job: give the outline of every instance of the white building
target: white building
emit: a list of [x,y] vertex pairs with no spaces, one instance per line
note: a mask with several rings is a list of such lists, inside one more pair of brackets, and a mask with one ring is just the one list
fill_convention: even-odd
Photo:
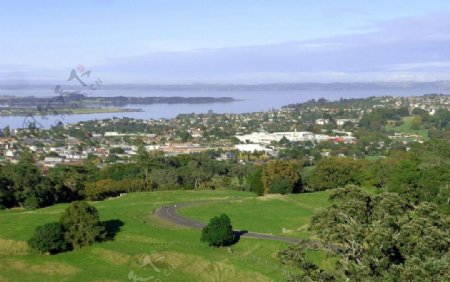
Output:
[[270,151],[273,149],[269,149],[262,146],[258,144],[239,144],[235,145],[235,147],[236,149],[242,152],[248,152],[261,151],[268,152],[266,151]]
[[348,122],[349,123],[353,123],[355,124],[359,122],[359,120],[357,119],[336,119],[336,123],[338,126],[342,126],[346,123]]
[[327,119],[316,119],[315,122],[315,124],[320,125],[325,125],[329,123],[329,120]]
[[104,135],[106,137],[113,137],[122,136],[117,132],[105,132]]
[[257,132],[245,135],[236,135],[235,137],[239,139],[242,142],[261,144],[269,144],[274,141],[278,142],[284,137],[290,141],[295,142],[314,141],[314,134],[310,132],[285,132],[263,133],[265,132],[257,133]]

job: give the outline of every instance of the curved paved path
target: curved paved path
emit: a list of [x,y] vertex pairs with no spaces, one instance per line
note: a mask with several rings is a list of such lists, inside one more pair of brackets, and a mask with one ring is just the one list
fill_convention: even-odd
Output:
[[[166,221],[182,226],[201,229],[206,225],[202,223],[182,216],[177,213],[177,208],[195,205],[211,203],[211,201],[199,201],[193,202],[180,203],[168,205],[163,206],[155,210],[154,215]],[[236,230],[234,231],[242,237],[261,239],[265,239],[269,240],[280,241],[288,243],[297,243],[301,241],[299,239],[279,236],[267,234],[251,232],[244,230]]]

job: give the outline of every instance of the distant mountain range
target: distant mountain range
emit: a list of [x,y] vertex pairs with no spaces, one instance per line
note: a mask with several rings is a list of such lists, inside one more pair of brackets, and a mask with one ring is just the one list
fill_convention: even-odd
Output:
[[[281,83],[259,84],[204,84],[200,83],[194,84],[105,84],[100,87],[105,90],[153,90],[176,91],[259,91],[281,90],[283,91],[302,90],[391,90],[404,90],[411,89],[420,90],[422,89],[428,91],[435,88],[435,91],[450,91],[450,81],[418,82],[406,81],[404,82],[347,82],[325,83]],[[25,84],[23,85],[15,84],[0,85],[0,90],[25,89],[53,89],[56,85],[46,84]],[[75,87],[68,85],[63,86],[68,89],[75,89]]]

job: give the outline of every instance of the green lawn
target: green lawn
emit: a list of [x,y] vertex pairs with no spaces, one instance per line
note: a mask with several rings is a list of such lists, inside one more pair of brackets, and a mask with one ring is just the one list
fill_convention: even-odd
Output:
[[153,210],[164,204],[208,199],[226,201],[219,204],[187,207],[182,209],[181,213],[206,221],[212,216],[225,212],[229,214],[235,227],[258,232],[281,234],[284,226],[286,236],[307,237],[306,227],[310,216],[315,209],[327,205],[328,192],[259,198],[250,193],[229,191],[196,192],[189,191],[134,193],[118,198],[93,203],[99,211],[102,220],[120,219],[124,223],[114,241],[99,243],[81,250],[51,256],[31,253],[24,242],[31,237],[36,226],[57,220],[67,205],[58,205],[34,211],[16,210],[0,211],[0,281],[131,281],[140,279],[170,281],[283,281],[282,271],[289,269],[279,264],[275,254],[288,245],[285,243],[245,238],[230,248],[214,249],[200,242],[200,230],[181,228],[159,220],[152,215]]
[[211,217],[223,213],[227,214],[230,218],[234,228],[262,233],[268,233],[292,237],[307,238],[310,236],[307,231],[310,217],[318,207],[324,207],[328,205],[327,201],[329,192],[324,192],[290,195],[286,196],[276,195],[271,195],[264,197],[254,197],[229,201],[230,202],[215,203],[184,207],[179,210],[180,214],[190,218],[197,219],[205,223],[207,223]]
[[414,135],[414,134],[419,136],[425,140],[429,140],[428,134],[428,130],[422,128],[418,129],[413,129],[412,127],[414,118],[416,117],[412,116],[409,116],[407,117],[403,117],[403,124],[399,126],[396,127],[392,126],[386,126],[386,130],[395,133],[401,133],[405,134]]

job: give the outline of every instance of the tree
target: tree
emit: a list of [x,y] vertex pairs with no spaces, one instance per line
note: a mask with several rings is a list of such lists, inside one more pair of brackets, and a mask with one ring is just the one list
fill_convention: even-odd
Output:
[[328,208],[319,212],[312,217],[310,228],[325,244],[322,246],[335,246],[331,250],[340,258],[336,272],[337,280],[364,281],[384,280],[391,281],[411,281],[415,274],[421,274],[417,277],[432,277],[431,281],[446,281],[449,277],[448,271],[450,264],[448,253],[450,246],[448,235],[450,228],[450,222],[449,218],[440,213],[435,205],[424,202],[415,207],[397,194],[384,192],[377,195],[372,195],[355,186],[351,185],[346,187],[334,190],[330,197],[332,205]]
[[109,151],[110,154],[124,154],[125,152],[123,148],[119,147],[112,147],[114,148],[110,148]]
[[236,239],[236,236],[232,228],[230,219],[227,215],[223,214],[219,216],[212,218],[207,226],[204,227],[202,231],[201,241],[207,242],[211,246],[217,247],[230,245],[234,243]]
[[105,238],[105,227],[100,220],[97,209],[85,202],[79,201],[71,203],[62,216],[60,222],[66,231],[66,235],[65,236],[66,240],[72,244],[73,248],[78,249],[91,244],[97,240]]
[[5,137],[10,137],[11,133],[10,127],[8,126],[7,126],[3,129],[3,133]]
[[45,178],[44,182],[48,183],[47,185],[51,186],[55,192],[54,198],[56,202],[70,202],[76,200],[80,198],[84,187],[83,181],[87,178],[94,173],[88,171],[83,167],[79,167],[64,165],[59,165],[55,167],[50,168]]
[[287,249],[283,250],[278,253],[278,257],[282,264],[300,268],[302,270],[299,272],[292,272],[288,271],[286,274],[287,281],[336,281],[333,275],[321,269],[308,257],[307,253],[315,250],[311,247],[308,241],[303,240],[299,243],[294,245],[290,245]]
[[287,146],[291,144],[291,143],[283,134],[283,137],[277,142],[281,145]]
[[138,149],[136,158],[136,162],[141,171],[141,173],[143,177],[145,185],[145,188],[152,185],[149,185],[150,181],[149,176],[149,167],[151,163],[150,156],[145,147],[142,143],[141,145],[138,146]]
[[178,133],[178,135],[183,142],[186,142],[193,139],[192,135],[188,132],[186,131],[182,131]]
[[[264,188],[264,194],[273,193],[279,193],[271,190],[272,184],[277,178],[278,183],[276,185],[274,188],[279,188],[280,184],[287,185],[287,179],[290,183],[289,187],[285,187],[284,191],[289,192],[299,192],[301,188],[301,184],[299,170],[299,166],[297,163],[290,161],[286,161],[276,160],[271,162],[265,167],[263,171],[262,180]],[[284,182],[282,183],[278,182],[280,181]]]
[[65,251],[70,248],[70,244],[66,240],[63,226],[60,223],[54,222],[39,226],[35,230],[33,237],[28,241],[29,246],[34,249],[40,252],[47,252],[53,254]]
[[10,208],[16,204],[15,201],[12,188],[13,187],[13,183],[0,171],[0,209],[6,208]]
[[257,167],[255,169],[248,174],[247,179],[246,181],[250,188],[250,190],[260,196],[264,195],[264,187],[262,181],[262,174],[263,170],[261,168]]
[[292,193],[294,187],[290,179],[285,176],[280,175],[275,177],[271,184],[269,189],[271,193],[286,194]]
[[179,187],[179,176],[176,170],[172,168],[169,168],[165,169],[155,169],[150,172],[151,180],[155,183],[158,190],[177,190]]
[[39,168],[35,165],[32,153],[28,151],[23,151],[20,156],[19,161],[17,165],[9,165],[5,168],[10,171],[7,173],[14,184],[14,195],[19,204],[28,208],[38,208],[52,203],[51,197],[51,193],[46,193],[45,189],[39,190],[44,187],[39,185],[41,181],[41,174]]
[[351,158],[330,157],[320,160],[306,183],[309,189],[313,191],[319,191],[341,187],[349,184],[353,184],[357,185],[361,184],[361,174],[364,163],[362,160],[355,160]]

